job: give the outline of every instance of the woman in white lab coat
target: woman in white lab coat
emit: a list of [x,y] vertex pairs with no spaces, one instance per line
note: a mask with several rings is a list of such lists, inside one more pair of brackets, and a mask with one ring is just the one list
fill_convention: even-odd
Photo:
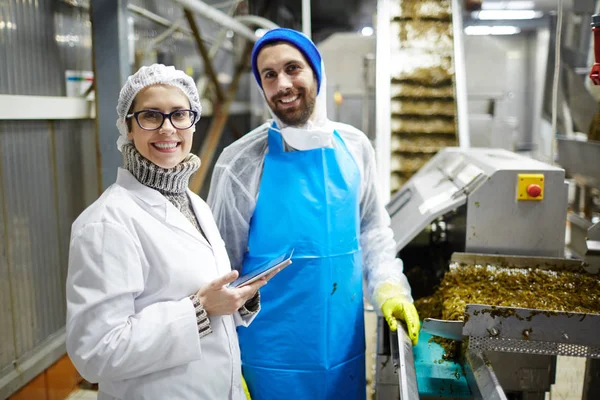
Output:
[[121,134],[117,144],[124,158],[123,168],[119,168],[116,183],[78,217],[72,226],[67,284],[67,351],[77,369],[86,380],[99,383],[99,399],[244,399],[236,325],[248,325],[259,310],[258,288],[266,283],[265,279],[239,289],[230,289],[226,285],[237,277],[237,272],[232,272],[225,248],[208,206],[187,188],[190,176],[200,167],[200,160],[190,152],[194,130],[201,110],[195,82],[182,71],[156,64],[141,69],[129,78],[119,95],[117,125]]

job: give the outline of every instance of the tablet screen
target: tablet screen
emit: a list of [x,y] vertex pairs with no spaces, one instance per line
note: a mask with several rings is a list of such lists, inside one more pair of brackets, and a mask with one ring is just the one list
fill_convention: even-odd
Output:
[[292,257],[294,250],[292,250],[273,259],[257,267],[252,271],[239,277],[229,285],[235,287],[239,287],[253,282],[270,273],[278,268],[282,268],[292,263],[291,257]]

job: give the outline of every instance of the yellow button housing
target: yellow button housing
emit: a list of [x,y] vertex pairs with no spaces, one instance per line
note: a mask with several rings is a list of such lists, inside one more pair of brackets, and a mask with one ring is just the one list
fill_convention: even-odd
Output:
[[539,201],[543,200],[544,196],[544,174],[518,174],[518,179],[516,199],[519,201],[523,200],[526,201]]

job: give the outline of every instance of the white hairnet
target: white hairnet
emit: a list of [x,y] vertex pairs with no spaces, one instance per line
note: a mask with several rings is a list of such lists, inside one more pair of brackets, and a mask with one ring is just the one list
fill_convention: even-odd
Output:
[[157,84],[164,84],[173,86],[178,88],[188,97],[191,109],[197,112],[199,118],[201,114],[201,106],[196,84],[193,79],[184,72],[176,69],[172,66],[166,66],[162,64],[152,64],[154,65],[141,67],[136,73],[130,76],[121,90],[116,108],[118,117],[116,124],[120,134],[116,145],[121,152],[122,146],[130,142],[128,138],[128,128],[126,120],[126,116],[133,102],[139,91],[146,87]]

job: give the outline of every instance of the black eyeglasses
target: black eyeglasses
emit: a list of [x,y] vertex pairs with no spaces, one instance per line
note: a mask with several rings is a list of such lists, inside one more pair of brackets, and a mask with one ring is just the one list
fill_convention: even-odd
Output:
[[154,110],[142,110],[126,115],[127,119],[134,117],[140,128],[146,130],[156,130],[161,128],[164,123],[165,119],[169,119],[174,128],[182,130],[190,128],[196,122],[198,113],[196,111],[188,109],[179,109],[181,110],[176,110],[170,113],[164,113]]

